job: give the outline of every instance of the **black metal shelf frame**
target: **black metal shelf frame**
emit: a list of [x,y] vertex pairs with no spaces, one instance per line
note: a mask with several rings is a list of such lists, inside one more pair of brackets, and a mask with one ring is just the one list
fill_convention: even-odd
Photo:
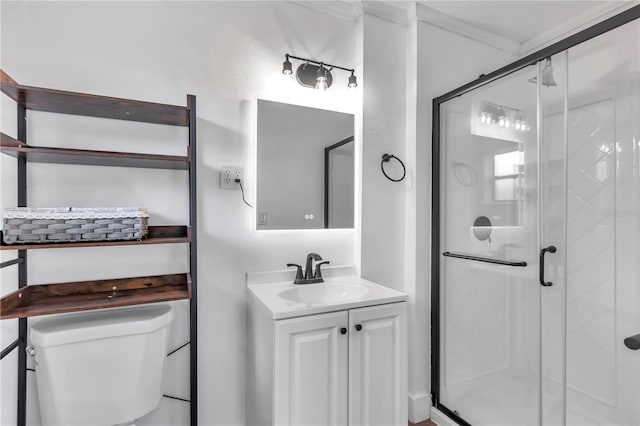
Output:
[[[190,341],[175,351],[190,346],[190,399],[186,400],[165,395],[164,396],[190,403],[190,426],[197,426],[198,401],[197,390],[197,265],[197,209],[196,140],[196,96],[187,94],[188,118],[188,158],[190,159],[188,167],[189,179],[189,218],[191,231],[190,248],[190,268],[192,296],[190,300]],[[27,368],[27,356],[26,352],[27,338],[27,318],[19,318],[18,323],[18,338],[0,352],[0,361],[17,349],[18,353],[17,426],[26,426],[27,396],[27,371],[35,371]],[[27,156],[17,156],[17,200],[18,207],[27,207]],[[27,268],[27,250],[19,249],[17,258],[0,263],[0,269],[18,264],[18,288],[22,288],[28,285]],[[23,104],[17,101],[17,140],[26,144],[27,140],[27,131],[26,127],[27,109]]]
[[501,68],[433,99],[432,106],[432,213],[431,231],[432,235],[431,246],[431,393],[433,406],[448,416],[462,426],[472,426],[455,412],[444,405],[440,400],[440,273],[441,240],[440,236],[441,214],[441,175],[440,106],[445,102],[504,77],[517,71],[596,37],[633,21],[640,19],[640,5],[630,8],[616,15]]

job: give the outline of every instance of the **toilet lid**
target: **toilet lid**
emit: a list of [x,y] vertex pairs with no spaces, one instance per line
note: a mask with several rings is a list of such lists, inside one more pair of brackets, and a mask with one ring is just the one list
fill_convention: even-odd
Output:
[[111,309],[82,313],[68,314],[42,319],[34,323],[31,328],[30,335],[31,344],[37,347],[47,347],[112,337],[149,333],[168,325],[174,319],[171,305],[163,305],[150,305],[121,309]]

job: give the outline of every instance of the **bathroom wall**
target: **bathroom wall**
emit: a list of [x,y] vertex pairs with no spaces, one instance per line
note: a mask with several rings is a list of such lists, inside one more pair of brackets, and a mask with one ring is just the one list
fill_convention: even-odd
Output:
[[[255,202],[255,98],[260,98],[358,114],[359,93],[347,89],[347,73],[335,73],[334,87],[324,93],[306,89],[281,77],[281,66],[285,52],[355,67],[355,22],[320,13],[289,2],[1,2],[1,67],[23,84],[184,105],[187,93],[197,95],[199,258],[199,425],[239,425],[244,424],[245,272],[282,269],[287,262],[302,262],[306,253],[315,250],[335,265],[354,264],[356,230],[306,231],[255,231],[255,212],[242,202],[240,191],[218,189],[219,165],[236,165],[245,167],[247,201]],[[33,205],[141,205],[150,209],[152,225],[186,222],[186,176],[183,172],[74,166],[34,165],[29,172],[29,202]],[[184,271],[187,266],[186,249],[181,246],[74,249],[30,252],[29,281],[38,283]],[[186,138],[184,129],[33,112],[27,125],[30,142],[106,149],[174,153],[184,153]],[[15,424],[15,353],[2,361],[2,416],[0,424]],[[188,403],[164,398],[158,410],[138,423],[144,425],[187,425]],[[188,350],[170,362],[166,390],[179,397],[188,397]],[[13,160],[2,158],[2,206],[15,205]],[[175,348],[188,331],[186,302],[175,304],[178,314],[171,344]],[[15,135],[15,106],[3,99],[2,130]],[[15,288],[10,270],[2,270],[2,294]],[[29,399],[29,423],[38,425],[37,400]],[[13,326],[3,324],[3,342]],[[35,385],[30,371],[29,387],[31,396]],[[13,253],[2,251],[2,260],[10,259]]]
[[[429,416],[430,398],[430,266],[431,104],[433,98],[476,78],[479,74],[489,72],[516,59],[514,55],[416,19],[416,11],[410,9],[401,15],[366,4],[362,21],[364,37],[364,66],[363,139],[362,237],[361,248],[363,277],[409,293],[409,414],[412,421],[421,421]],[[407,177],[401,184],[388,181],[380,171],[380,160],[383,153],[394,154],[403,160],[407,168]],[[398,165],[390,163],[385,166],[393,177],[402,172]]]
[[[363,277],[399,290],[404,290],[404,216],[406,189],[405,182],[395,183],[386,179],[380,169],[381,157],[386,152],[405,160],[404,150],[405,144],[406,48],[407,38],[405,26],[365,13],[362,19],[363,41],[363,78],[364,84],[363,95],[363,160],[361,264]],[[399,178],[403,172],[395,160],[385,165],[388,175]]]

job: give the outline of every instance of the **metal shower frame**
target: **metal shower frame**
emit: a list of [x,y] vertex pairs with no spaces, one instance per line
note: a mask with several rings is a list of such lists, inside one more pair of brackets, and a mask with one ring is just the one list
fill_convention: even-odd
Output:
[[432,109],[432,214],[431,231],[432,235],[431,248],[431,389],[432,405],[462,426],[472,426],[470,424],[440,402],[439,398],[440,394],[440,258],[445,254],[441,252],[440,229],[441,222],[440,207],[441,184],[440,169],[441,152],[440,147],[440,106],[445,102],[469,92],[552,56],[640,18],[640,5],[630,8],[616,15],[551,45],[488,74],[482,75],[477,79],[432,100]]

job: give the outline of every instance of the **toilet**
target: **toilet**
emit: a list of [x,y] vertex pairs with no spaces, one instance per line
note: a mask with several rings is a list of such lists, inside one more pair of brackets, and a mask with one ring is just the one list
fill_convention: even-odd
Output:
[[162,396],[161,384],[168,343],[168,328],[173,318],[172,308],[168,305],[147,305],[131,308],[102,310],[42,319],[32,326],[30,333],[31,352],[35,358],[35,369],[42,422],[43,426],[66,426],[73,425],[96,426],[132,425],[134,421],[152,411],[159,403]]

